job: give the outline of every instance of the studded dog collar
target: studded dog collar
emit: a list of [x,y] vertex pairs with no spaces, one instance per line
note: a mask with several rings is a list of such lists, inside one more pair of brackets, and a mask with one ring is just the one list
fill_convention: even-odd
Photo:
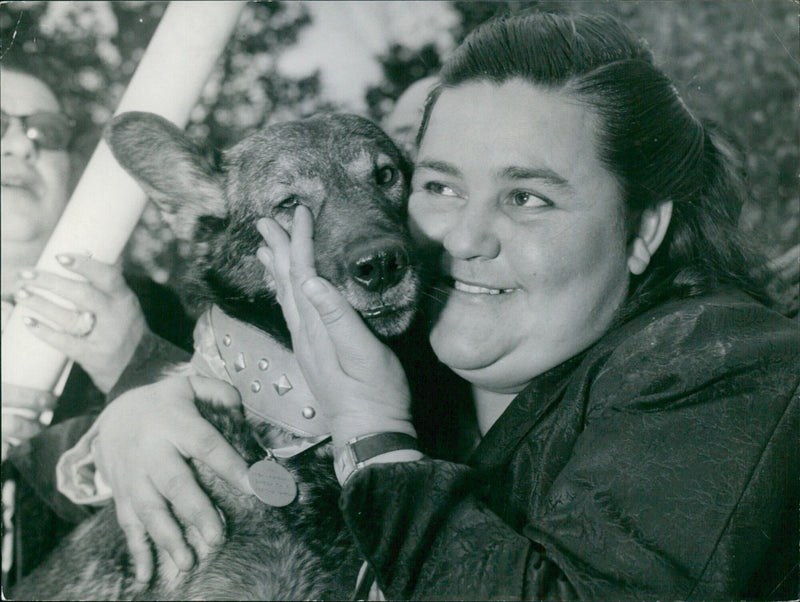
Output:
[[231,317],[215,305],[201,316],[195,329],[195,353],[191,362],[201,373],[213,375],[229,382],[239,391],[247,416],[268,422],[284,428],[301,437],[311,437],[330,433],[329,424],[320,411],[292,352],[276,342],[273,338],[256,327]]

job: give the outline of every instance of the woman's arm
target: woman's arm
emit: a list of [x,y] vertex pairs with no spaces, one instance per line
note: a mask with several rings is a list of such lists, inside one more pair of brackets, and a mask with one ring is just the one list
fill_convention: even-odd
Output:
[[[480,469],[431,460],[369,467],[355,473],[343,490],[341,504],[347,522],[378,575],[378,582],[388,598],[543,598],[592,599],[717,597],[762,598],[791,590],[792,570],[797,561],[798,429],[800,402],[796,388],[797,334],[760,318],[748,332],[705,310],[678,325],[674,315],[650,324],[645,336],[630,337],[602,365],[588,360],[562,396],[559,392],[557,408],[535,418],[523,438],[504,442],[513,454],[496,467],[479,460]],[[546,394],[515,401],[518,415],[535,414],[535,408],[551,401]],[[558,389],[557,382],[548,373],[549,389]],[[569,392],[591,391],[588,400]]]
[[360,549],[376,572],[378,585],[389,599],[578,599],[579,595],[559,568],[536,541],[514,530],[475,496],[475,472],[467,466],[427,459],[419,462],[377,465],[358,471],[344,488],[340,504],[347,523],[359,544]]
[[107,403],[111,402],[127,391],[145,385],[150,384],[167,370],[190,360],[192,355],[180,347],[148,330],[142,336],[130,360],[107,395]]

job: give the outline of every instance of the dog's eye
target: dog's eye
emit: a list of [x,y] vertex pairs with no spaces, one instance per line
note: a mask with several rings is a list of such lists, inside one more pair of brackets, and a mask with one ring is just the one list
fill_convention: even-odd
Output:
[[392,166],[387,166],[379,167],[376,171],[376,180],[378,185],[383,187],[394,184],[398,176],[398,170]]
[[277,209],[284,210],[291,210],[299,204],[299,200],[297,196],[291,195],[280,202],[276,206]]

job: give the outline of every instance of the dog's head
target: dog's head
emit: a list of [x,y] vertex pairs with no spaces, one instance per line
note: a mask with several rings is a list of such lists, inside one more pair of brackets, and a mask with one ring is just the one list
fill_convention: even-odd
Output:
[[334,284],[380,337],[401,334],[412,322],[418,299],[420,283],[406,222],[410,167],[391,140],[372,122],[354,115],[321,114],[306,120],[277,124],[257,131],[223,153],[217,164],[209,160],[209,154],[168,121],[153,114],[132,112],[117,116],[106,129],[106,139],[119,163],[135,178],[166,215],[177,237],[191,246],[187,282],[201,302],[217,303],[236,317],[263,327],[263,313],[275,309],[274,283],[269,280],[255,254],[261,240],[254,225],[259,217],[270,216],[290,232],[295,205],[306,204],[315,218],[314,240],[317,272]]

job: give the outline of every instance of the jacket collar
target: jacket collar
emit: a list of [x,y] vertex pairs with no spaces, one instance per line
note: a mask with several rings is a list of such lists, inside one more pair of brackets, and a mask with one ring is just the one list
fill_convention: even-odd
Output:
[[[588,348],[557,366],[534,378],[524,390],[520,392],[483,438],[468,460],[474,468],[491,469],[507,463],[521,442],[553,407],[563,401],[568,385],[588,387],[607,356],[627,337],[647,324],[669,315],[678,316],[682,313],[702,311],[708,300],[704,298],[696,298],[690,301],[678,299],[660,304],[611,327],[601,338]],[[723,299],[750,299],[737,292],[735,297],[723,297]]]
[[485,435],[469,459],[469,464],[478,469],[490,469],[504,464],[509,461],[519,444],[549,410],[562,399],[572,374],[580,364],[586,352],[582,352],[559,365],[536,377],[513,400]]

